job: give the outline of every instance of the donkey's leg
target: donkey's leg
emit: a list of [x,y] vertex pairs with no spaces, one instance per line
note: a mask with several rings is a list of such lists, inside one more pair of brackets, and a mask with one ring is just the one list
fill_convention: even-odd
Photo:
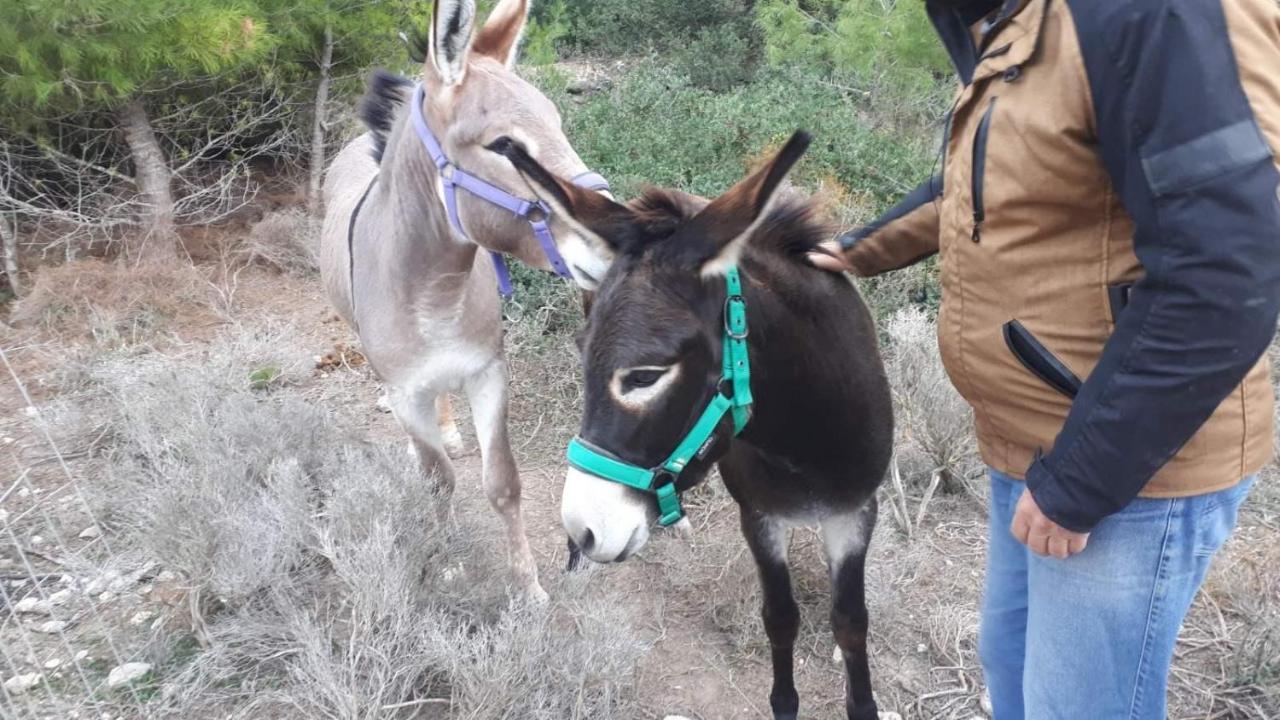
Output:
[[507,424],[508,414],[508,396],[506,366],[501,357],[496,359],[467,381],[466,386],[483,462],[484,487],[489,501],[506,525],[511,566],[526,596],[540,603],[548,598],[538,581],[536,564],[526,536],[521,509],[521,484],[509,440]]
[[878,720],[877,706],[873,698],[867,650],[868,615],[865,600],[865,561],[867,549],[877,516],[877,505],[874,497],[854,513],[832,516],[822,521],[822,533],[829,561],[833,588],[831,622],[836,641],[843,656],[847,676],[846,707],[849,720]]
[[436,412],[436,406],[429,391],[388,387],[387,396],[390,407],[397,420],[410,436],[410,446],[420,463],[424,474],[435,483],[435,488],[440,497],[439,509],[442,515],[447,517],[452,510],[452,498],[455,486],[455,472],[444,446]]
[[448,393],[441,393],[435,399],[435,409],[438,419],[444,447],[450,457],[459,457],[465,453],[465,445],[455,418],[451,399]]
[[762,618],[770,643],[774,676],[770,702],[775,720],[796,720],[800,700],[794,685],[793,652],[799,624],[799,611],[793,597],[787,562],[789,533],[776,522],[758,513],[741,508],[741,528],[756,562],[763,595]]

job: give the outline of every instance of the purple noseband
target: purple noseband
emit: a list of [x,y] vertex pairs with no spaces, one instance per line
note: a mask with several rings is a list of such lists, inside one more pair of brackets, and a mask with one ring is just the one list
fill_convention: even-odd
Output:
[[[468,173],[449,161],[439,143],[427,125],[422,111],[426,93],[420,82],[415,87],[411,110],[412,121],[418,135],[437,168],[444,191],[444,199],[451,225],[463,237],[469,239],[460,221],[457,206],[457,190],[461,188],[481,199],[505,209],[528,222],[545,255],[555,272],[563,278],[572,278],[571,274],[559,252],[549,225],[551,209],[539,200],[530,201],[516,196],[489,182]],[[501,253],[490,250],[502,295],[508,298],[514,293],[505,259]],[[588,190],[599,191],[609,190],[609,184],[600,174],[588,171],[572,179],[573,183]]]

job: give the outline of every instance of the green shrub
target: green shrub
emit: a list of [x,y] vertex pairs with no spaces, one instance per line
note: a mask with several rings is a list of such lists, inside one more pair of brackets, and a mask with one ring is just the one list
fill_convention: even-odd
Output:
[[750,19],[752,2],[743,0],[567,0],[569,14],[572,18],[573,38],[579,49],[614,54],[635,54],[655,50],[663,51],[683,48],[708,28]]
[[951,75],[952,66],[926,15],[923,2],[916,0],[762,0],[758,9],[759,22],[764,34],[767,57],[775,65],[803,65],[823,68],[833,73],[887,84],[901,90],[928,90],[941,78]]
[[535,12],[531,18],[525,33],[525,39],[521,57],[522,62],[529,65],[540,66],[552,65],[558,58],[558,46],[570,33],[570,24],[564,0],[556,0],[556,2],[541,4],[539,11]]
[[754,25],[743,22],[733,22],[704,28],[685,48],[676,53],[676,66],[695,87],[716,91],[724,91],[750,81],[755,75],[758,63],[758,44]]

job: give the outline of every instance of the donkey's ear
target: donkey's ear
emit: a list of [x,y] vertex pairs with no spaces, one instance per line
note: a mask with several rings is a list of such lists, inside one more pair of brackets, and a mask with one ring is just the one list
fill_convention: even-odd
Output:
[[529,4],[528,0],[501,0],[491,13],[476,38],[472,52],[494,58],[508,67],[514,67],[516,60],[520,41],[526,25]]
[[683,232],[689,233],[705,246],[700,248],[700,274],[704,277],[723,275],[729,268],[737,264],[742,251],[756,229],[768,216],[778,189],[797,161],[803,156],[811,141],[811,135],[798,130],[788,141],[763,167],[738,183],[712,202],[693,219]]
[[520,143],[504,135],[488,145],[487,149],[508,158],[525,179],[529,181],[538,197],[550,207],[556,215],[564,219],[588,242],[611,255],[617,253],[637,231],[636,217],[631,210],[598,192],[586,189],[556,176],[535,160]]
[[471,46],[475,19],[475,0],[438,0],[434,5],[429,34],[427,70],[434,71],[443,86],[450,87],[461,83],[465,75],[467,61]]

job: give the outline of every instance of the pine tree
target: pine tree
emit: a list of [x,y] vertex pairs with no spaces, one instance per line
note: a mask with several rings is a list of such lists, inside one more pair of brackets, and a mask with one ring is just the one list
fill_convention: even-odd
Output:
[[148,115],[148,100],[181,81],[207,77],[241,68],[259,59],[274,43],[257,5],[237,0],[5,0],[0,6],[0,112],[14,123],[37,124],[42,114],[98,109],[111,112],[130,151],[145,230],[126,248],[133,254],[166,256],[175,253],[174,208],[171,168]]

